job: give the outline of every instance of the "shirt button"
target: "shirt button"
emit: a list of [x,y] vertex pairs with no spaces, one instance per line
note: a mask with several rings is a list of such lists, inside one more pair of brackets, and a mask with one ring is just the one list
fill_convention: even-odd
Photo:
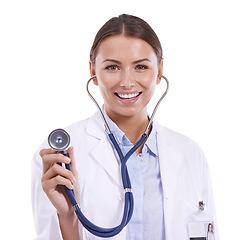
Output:
[[119,194],[116,194],[116,198],[120,201],[124,200],[123,199],[123,195],[121,193],[117,193]]
[[146,159],[144,158],[141,159],[142,162],[146,162]]

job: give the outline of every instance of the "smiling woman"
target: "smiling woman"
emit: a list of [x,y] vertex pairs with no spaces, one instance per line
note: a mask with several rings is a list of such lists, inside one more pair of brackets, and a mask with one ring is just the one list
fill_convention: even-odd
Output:
[[[134,16],[124,14],[108,21],[98,32],[91,49],[90,58],[90,71],[94,84],[98,86],[104,101],[103,113],[118,147],[114,149],[105,130],[105,124],[99,112],[85,120],[75,123],[66,129],[71,137],[71,146],[68,151],[69,158],[64,156],[49,148],[46,140],[33,158],[33,176],[32,191],[33,207],[38,240],[62,239],[66,240],[91,239],[105,239],[94,235],[92,229],[85,230],[86,225],[79,223],[72,207],[66,195],[64,186],[74,190],[79,205],[85,216],[96,225],[106,227],[105,232],[121,223],[125,211],[123,201],[126,195],[132,193],[134,198],[134,208],[131,216],[126,222],[127,226],[116,236],[111,235],[110,239],[129,240],[155,239],[162,240],[184,240],[197,236],[199,229],[204,229],[205,225],[211,223],[214,229],[215,239],[218,240],[218,234],[208,165],[203,153],[197,144],[188,138],[161,126],[155,121],[151,124],[147,111],[147,106],[154,93],[156,85],[160,83],[163,70],[162,48],[157,36],[150,26],[143,20]],[[124,189],[121,174],[121,164],[127,161],[127,176],[129,174],[132,189],[128,187]],[[145,139],[139,143],[140,147],[136,152],[134,146],[144,132]],[[59,163],[70,164],[72,171],[62,168]],[[148,132],[143,130],[150,124]],[[133,148],[132,154],[124,161]]]

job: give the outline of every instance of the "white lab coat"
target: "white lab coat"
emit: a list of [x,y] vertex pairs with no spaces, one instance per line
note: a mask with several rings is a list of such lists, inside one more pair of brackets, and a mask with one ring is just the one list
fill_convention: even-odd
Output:
[[[216,240],[218,240],[215,212],[209,172],[207,163],[203,153],[196,143],[184,136],[161,126],[155,122],[157,129],[157,136],[159,155],[160,170],[162,181],[164,200],[164,215],[166,235],[166,240],[185,240],[189,239],[187,226],[188,222],[199,221],[214,221]],[[113,227],[120,223],[124,203],[123,199],[124,195],[118,161],[112,147],[104,130],[103,120],[98,112],[95,115],[88,119],[76,123],[65,129],[71,134],[71,144],[74,148],[75,155],[81,190],[80,197],[80,204],[83,212],[92,222],[103,227]],[[55,240],[62,239],[57,216],[56,211],[46,196],[41,187],[42,163],[38,150],[34,156],[32,168],[32,202],[34,218],[37,235],[37,240]],[[79,224],[82,239],[102,239],[92,235]],[[120,234],[110,239],[127,240],[127,229],[125,228]],[[198,206],[199,201],[203,201],[206,205],[204,211],[199,211]],[[39,149],[49,147],[46,140]]]

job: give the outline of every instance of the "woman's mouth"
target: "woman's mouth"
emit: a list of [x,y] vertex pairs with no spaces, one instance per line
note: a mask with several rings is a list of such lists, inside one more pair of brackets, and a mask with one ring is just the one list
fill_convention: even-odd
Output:
[[121,99],[127,99],[125,100],[130,99],[128,100],[134,99],[141,95],[142,92],[132,93],[127,93],[129,94],[123,93],[119,93],[115,92],[114,94]]
[[125,106],[131,106],[131,105],[136,103],[136,101],[137,103],[139,98],[142,93],[142,92],[126,93],[120,92],[122,93],[118,92],[113,93],[117,96],[118,102],[119,102]]

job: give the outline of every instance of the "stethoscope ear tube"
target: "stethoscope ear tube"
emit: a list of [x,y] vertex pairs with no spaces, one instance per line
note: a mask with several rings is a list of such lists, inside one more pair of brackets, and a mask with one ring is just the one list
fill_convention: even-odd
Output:
[[155,107],[149,120],[148,127],[147,125],[146,129],[144,133],[147,134],[149,130],[151,127],[153,120],[158,108],[164,97],[165,97],[168,92],[169,88],[169,83],[168,79],[164,76],[160,74],[157,76],[164,78],[165,82],[166,80],[167,85],[166,89],[162,96],[161,97],[158,101]]
[[[161,97],[158,101],[155,107],[149,120],[149,122],[144,132],[146,134],[148,133],[149,129],[150,129],[155,115],[159,106],[163,99],[166,95],[168,93],[169,87],[169,82],[167,78],[163,75],[159,74],[158,77],[162,77],[166,81],[167,85],[166,89],[162,96]],[[111,132],[110,128],[101,109],[101,108],[95,99],[92,95],[89,90],[89,83],[90,83],[92,79],[96,78],[96,75],[94,75],[87,81],[86,88],[87,92],[89,96],[95,104],[100,112],[104,121],[106,130],[109,135]]]

